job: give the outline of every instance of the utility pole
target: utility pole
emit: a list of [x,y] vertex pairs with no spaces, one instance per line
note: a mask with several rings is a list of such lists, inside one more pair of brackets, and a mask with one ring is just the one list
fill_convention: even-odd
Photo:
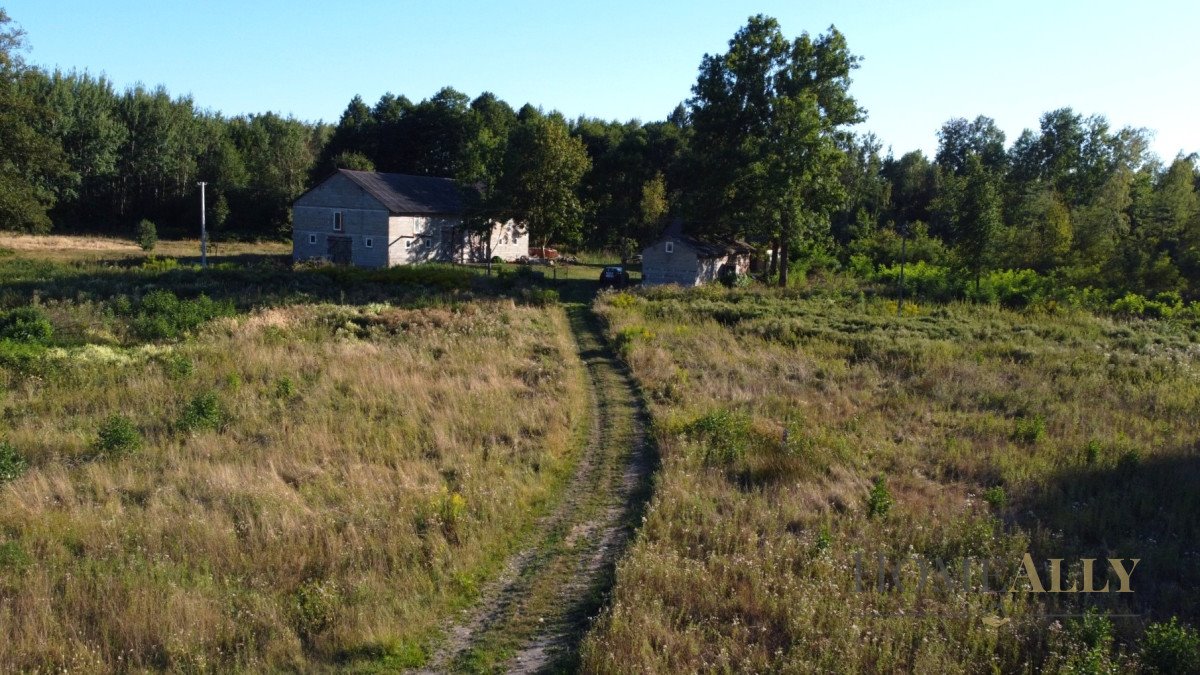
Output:
[[201,258],[202,267],[207,270],[207,243],[206,220],[206,206],[205,202],[206,192],[206,182],[198,182],[200,188],[201,222],[201,238],[200,242]]
[[902,239],[902,254],[899,278],[899,297],[897,311],[897,317],[902,316],[902,309],[904,298],[904,277],[906,258],[906,247],[908,224],[903,222],[900,227],[900,232]]

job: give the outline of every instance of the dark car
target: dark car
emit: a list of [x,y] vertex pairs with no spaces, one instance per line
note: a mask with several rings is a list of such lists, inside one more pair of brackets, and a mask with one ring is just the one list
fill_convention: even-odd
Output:
[[629,273],[621,267],[617,266],[604,267],[599,279],[601,287],[610,287],[621,288],[627,286],[630,281]]

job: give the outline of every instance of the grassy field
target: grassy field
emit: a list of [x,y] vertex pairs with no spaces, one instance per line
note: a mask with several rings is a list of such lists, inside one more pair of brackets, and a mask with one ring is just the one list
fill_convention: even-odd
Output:
[[[649,512],[634,546],[618,567],[614,599],[585,642],[582,665],[590,672],[1006,672],[1043,670],[1075,672],[1191,672],[1200,667],[1200,467],[1200,326],[1156,321],[1122,322],[1081,313],[1033,314],[965,304],[907,306],[900,318],[893,303],[834,285],[822,290],[664,290],[604,295],[596,302],[608,330],[647,395],[662,462]],[[1063,589],[1080,582],[1083,558],[1098,558],[1096,588],[1105,583],[1104,558],[1139,559],[1128,594],[1038,594],[1020,571],[1027,552],[1048,589],[1047,559],[1065,559]],[[922,589],[915,557],[954,565],[963,559],[996,561],[990,590],[933,580]],[[890,574],[877,586],[876,555],[902,567],[900,588]]]
[[[582,370],[562,310],[536,289],[454,268],[431,267],[374,272],[316,267],[292,270],[279,247],[219,247],[208,272],[169,255],[150,257],[107,240],[66,242],[47,247],[10,237],[0,242],[0,604],[0,671],[229,670],[389,669],[421,663],[450,613],[467,604],[561,491],[576,455],[578,427],[587,417]],[[183,254],[190,244],[166,244],[163,251]]]

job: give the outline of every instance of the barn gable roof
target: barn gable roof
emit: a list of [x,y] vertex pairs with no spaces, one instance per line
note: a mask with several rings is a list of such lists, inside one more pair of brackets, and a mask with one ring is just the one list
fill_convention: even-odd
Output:
[[453,179],[392,173],[371,172],[339,169],[338,173],[352,181],[385,206],[392,214],[427,215],[461,214],[464,209],[463,196],[457,183]]

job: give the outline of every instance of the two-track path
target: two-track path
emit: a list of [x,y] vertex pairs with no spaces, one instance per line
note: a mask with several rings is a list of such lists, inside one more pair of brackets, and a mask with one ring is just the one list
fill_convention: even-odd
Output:
[[601,607],[612,584],[615,563],[631,537],[650,492],[649,483],[655,459],[645,435],[645,408],[631,377],[604,340],[599,323],[587,304],[567,304],[566,308],[579,353],[586,368],[592,407],[590,431],[574,472],[557,507],[539,522],[532,545],[509,558],[503,572],[482,590],[479,601],[448,630],[447,639],[423,672],[497,672],[532,673],[572,671],[577,663],[579,645],[591,619]]

